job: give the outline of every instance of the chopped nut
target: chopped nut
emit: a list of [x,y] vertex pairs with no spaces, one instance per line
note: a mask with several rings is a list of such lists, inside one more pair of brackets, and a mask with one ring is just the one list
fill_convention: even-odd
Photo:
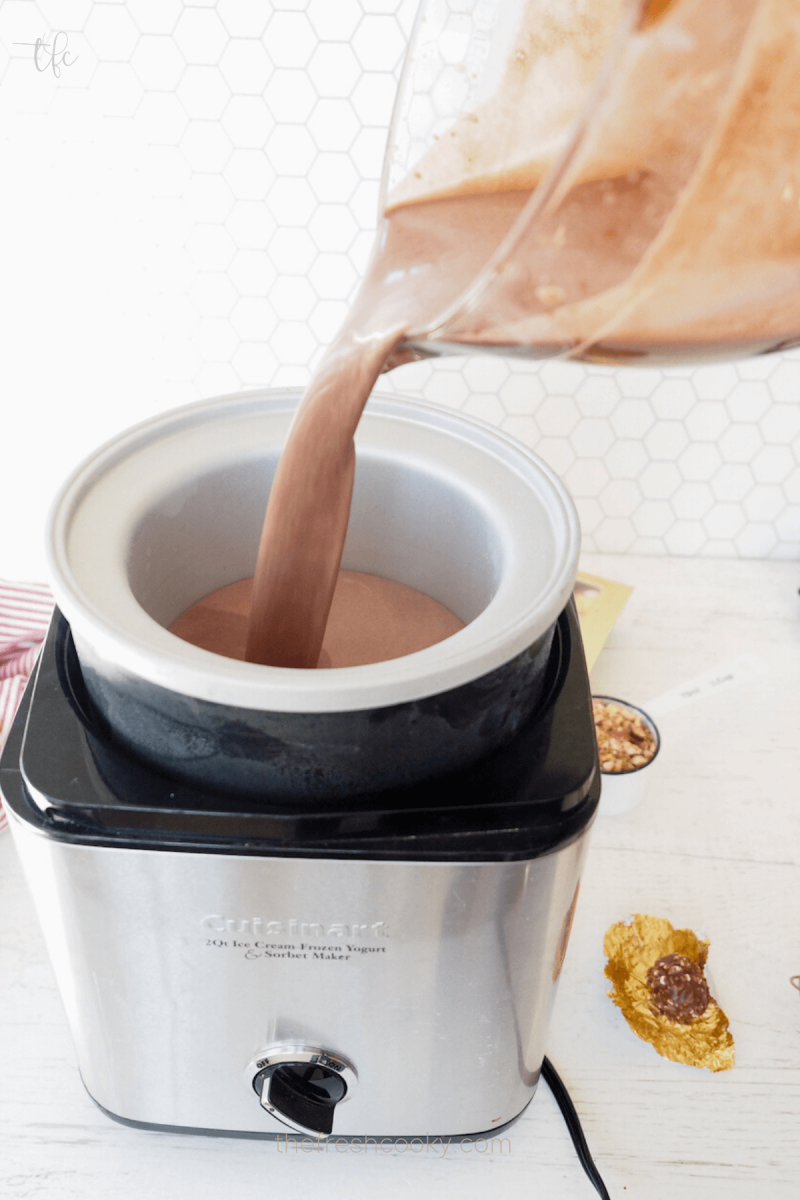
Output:
[[654,757],[657,747],[657,738],[652,729],[644,722],[639,714],[615,702],[593,699],[593,712],[600,759],[601,771],[608,773],[621,773],[642,767]]

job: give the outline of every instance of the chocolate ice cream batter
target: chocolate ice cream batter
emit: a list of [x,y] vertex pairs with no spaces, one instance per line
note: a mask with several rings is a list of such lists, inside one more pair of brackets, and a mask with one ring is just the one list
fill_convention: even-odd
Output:
[[[253,587],[245,658],[271,666],[313,668],[327,663],[320,656],[339,570],[349,515],[355,459],[353,436],[374,383],[411,321],[428,321],[463,291],[525,202],[525,194],[513,192],[440,201],[398,209],[383,225],[370,269],[343,330],[324,358],[297,411],[271,488]],[[404,586],[402,603],[393,603],[395,626],[384,647],[378,637],[369,639],[370,651],[351,650],[346,664],[335,655],[333,665],[349,665],[392,658],[412,650],[394,649],[398,645],[422,649],[457,631],[463,624],[449,613],[450,625],[433,612],[448,612],[434,600]],[[170,629],[196,644],[223,654],[207,618],[195,626],[189,609]],[[363,614],[360,608],[340,623],[351,624],[357,636]],[[209,597],[199,603],[209,611],[219,610]],[[341,597],[343,610],[354,594],[348,588]]]
[[[317,667],[322,668],[355,666],[387,660],[416,652],[449,637],[463,627],[463,623],[446,608],[417,590],[374,575],[344,570],[338,576]],[[171,632],[207,650],[241,660],[245,658],[248,621],[251,608],[253,581],[252,577],[217,590],[192,607],[171,625]]]

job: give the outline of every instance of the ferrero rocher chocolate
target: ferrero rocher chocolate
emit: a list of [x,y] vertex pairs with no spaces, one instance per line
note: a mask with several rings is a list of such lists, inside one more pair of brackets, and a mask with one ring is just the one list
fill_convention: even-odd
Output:
[[605,936],[604,947],[608,962],[604,973],[614,986],[609,995],[622,1012],[634,1033],[649,1043],[663,1056],[674,1061],[715,1071],[727,1070],[734,1065],[734,1045],[726,1016],[710,993],[703,973],[709,946],[688,929],[677,930],[665,919],[636,913],[629,923],[621,922],[611,926]]
[[710,1002],[710,992],[701,967],[683,955],[674,953],[659,959],[647,972],[647,982],[652,998],[651,1009],[657,1014],[661,1014],[681,1024],[690,1024],[705,1013]]

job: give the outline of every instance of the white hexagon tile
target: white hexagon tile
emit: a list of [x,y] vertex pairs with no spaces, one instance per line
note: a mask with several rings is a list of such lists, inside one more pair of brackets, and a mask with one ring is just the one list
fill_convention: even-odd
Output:
[[[172,0],[4,0],[0,7],[0,127],[6,170],[0,217],[7,252],[1,302],[5,341],[0,386],[12,403],[5,431],[39,463],[38,493],[101,439],[154,411],[212,394],[265,385],[302,385],[341,322],[367,260],[376,220],[378,185],[396,81],[419,0],[223,0],[189,3]],[[379,386],[462,409],[503,428],[539,452],[564,478],[579,506],[586,549],[657,554],[797,558],[800,545],[800,354],[792,353],[697,369],[609,369],[481,356],[412,363],[384,377]],[[3,479],[5,508],[31,478],[24,457]],[[31,500],[32,522],[44,501]]]

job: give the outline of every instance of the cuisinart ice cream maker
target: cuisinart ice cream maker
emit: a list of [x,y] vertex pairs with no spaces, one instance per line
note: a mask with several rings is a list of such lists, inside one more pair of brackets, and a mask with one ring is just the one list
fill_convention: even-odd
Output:
[[587,838],[600,796],[587,670],[571,596],[580,537],[573,505],[553,472],[517,442],[462,415],[396,398],[372,398],[359,428],[353,508],[343,566],[395,578],[436,598],[468,623],[460,633],[417,655],[362,667],[302,672],[235,662],[180,641],[166,627],[203,594],[253,573],[266,496],[298,395],[267,391],[207,401],[154,419],[106,445],[68,480],[54,506],[48,535],[57,612],[1,761],[0,781],[17,846],[33,892],[88,1092],[111,1117],[146,1127],[271,1136],[292,1130],[316,1137],[476,1136],[503,1127],[526,1107],[539,1080],[549,1016],[572,922]]

